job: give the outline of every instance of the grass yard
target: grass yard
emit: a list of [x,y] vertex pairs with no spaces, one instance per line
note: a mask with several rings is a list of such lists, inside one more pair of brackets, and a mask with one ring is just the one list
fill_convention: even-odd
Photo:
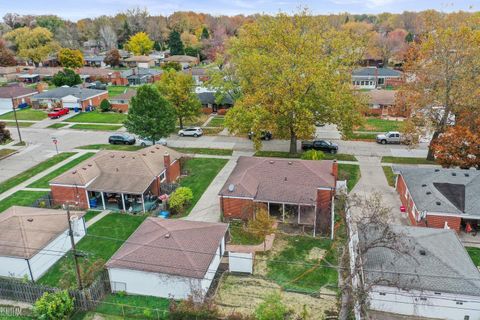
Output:
[[[254,156],[261,157],[269,157],[290,158],[299,158],[301,157],[301,153],[293,154],[293,155],[288,152],[280,151],[257,151],[254,155]],[[324,155],[324,159],[327,160],[331,160],[336,159],[340,161],[357,161],[357,160],[354,155],[338,153],[337,154],[333,154],[325,153]]]
[[437,163],[434,161],[428,160],[423,158],[409,157],[399,157],[387,156],[383,156],[381,160],[382,163],[386,163],[405,164],[429,164],[434,165]]
[[1,159],[17,151],[13,149],[0,149],[0,159]]
[[207,125],[207,127],[224,127],[224,123],[225,121],[224,117],[219,116],[215,116]]
[[396,176],[393,171],[391,166],[382,166],[382,168],[384,172],[386,178],[389,185],[389,186],[394,187],[395,187],[395,184]]
[[480,248],[470,247],[466,247],[466,249],[475,266],[480,266]]
[[49,192],[43,191],[25,191],[21,190],[23,191],[18,191],[4,199],[0,201],[0,215],[4,211],[10,207],[14,205],[21,206],[30,206],[38,199],[43,196]]
[[86,222],[93,218],[97,215],[101,213],[103,211],[99,210],[89,210],[89,212],[88,210],[84,216],[84,218]]
[[67,123],[55,123],[51,125],[46,128],[57,129],[62,128],[68,125]]
[[88,153],[86,153],[75,159],[71,161],[57,169],[27,186],[30,188],[49,188],[49,181],[72,168],[87,159],[96,154],[92,152]]
[[229,243],[237,245],[257,245],[263,243],[263,239],[260,237],[248,231],[244,225],[244,223],[239,221],[231,221],[229,228],[231,238]]
[[[209,117],[210,116],[205,114],[201,114],[189,120],[184,120],[183,124],[185,129],[185,127],[198,126],[198,127],[202,126]],[[176,124],[179,126],[179,122],[177,118]]]
[[102,144],[94,144],[92,145],[88,145],[77,147],[77,149],[90,150],[99,150],[103,149],[108,150],[115,150],[130,151],[134,151],[139,150],[145,148],[141,146],[131,145],[122,145]]
[[349,191],[351,191],[357,183],[359,180],[361,176],[360,172],[360,168],[358,165],[348,164],[340,164],[338,165],[339,169],[338,178],[340,180],[347,180],[347,187]]
[[[17,120],[30,120],[39,121],[47,118],[48,117],[46,112],[29,108],[25,108],[27,109],[16,110]],[[0,115],[0,119],[3,120],[15,120],[14,114],[13,111],[2,115]]]
[[106,131],[116,131],[120,129],[122,125],[98,124],[75,124],[69,128],[71,128],[72,129],[83,130],[87,130]]
[[375,132],[379,132],[398,131],[402,130],[403,125],[403,121],[388,120],[379,118],[375,118],[371,117],[373,118],[367,118],[365,122],[362,126],[355,128],[355,132],[356,131]]
[[122,113],[93,111],[91,112],[82,112],[70,118],[65,120],[65,122],[91,123],[102,123],[117,124],[121,124],[126,120],[126,115]]
[[180,185],[183,187],[187,187],[191,189],[193,193],[193,199],[184,214],[174,216],[174,219],[188,215],[205,191],[215,177],[228,161],[227,159],[204,158],[193,158],[187,160],[183,168],[188,174],[188,175],[180,180]]
[[216,135],[223,131],[224,128],[218,127],[213,128],[207,127],[208,128],[204,127],[202,128],[204,136],[205,135]]
[[[79,258],[80,266],[83,271],[84,279],[88,274],[88,278],[92,280],[108,260],[120,247],[123,243],[137,228],[144,220],[147,216],[136,216],[117,213],[113,213],[104,217],[89,228],[87,234],[77,245],[77,249],[86,256]],[[45,273],[37,283],[53,286],[58,286],[61,280],[64,286],[74,287],[76,284],[73,260],[70,252],[63,257]],[[95,263],[99,265],[97,271],[92,273],[89,268]],[[115,239],[106,239],[100,237],[107,237]]]
[[[36,123],[34,122],[32,122],[18,121],[18,126],[21,127],[29,127]],[[7,127],[16,127],[16,122],[8,121],[10,122],[5,122]]]
[[168,312],[170,303],[169,299],[147,296],[116,294],[110,294],[95,308],[95,313],[125,317],[123,318],[128,319],[137,318],[146,319],[168,319]]
[[111,85],[113,86],[108,86],[107,88],[109,96],[109,97],[113,97],[117,96],[126,92],[126,90],[130,87],[126,86],[117,86]]
[[216,155],[225,156],[230,156],[233,154],[233,150],[229,149],[225,149],[207,148],[183,148],[179,147],[179,148],[174,147],[173,149],[183,153],[192,154]]
[[356,132],[358,133],[353,133],[349,140],[368,141],[376,141],[376,138],[377,134],[375,133],[370,133],[366,132],[364,133],[360,133]]
[[27,180],[32,177],[38,174],[60,162],[76,154],[75,152],[63,152],[50,158],[17,175],[1,183],[0,184],[0,193],[2,193]]

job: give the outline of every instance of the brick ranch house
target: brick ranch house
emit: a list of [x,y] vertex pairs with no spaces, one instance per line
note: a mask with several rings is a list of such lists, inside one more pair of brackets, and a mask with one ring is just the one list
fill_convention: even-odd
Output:
[[73,109],[77,108],[83,111],[89,106],[98,107],[103,99],[108,99],[108,91],[104,90],[90,89],[75,87],[71,87],[65,86],[42,92],[31,97],[32,104],[34,108],[40,108],[43,106],[50,108],[58,104],[66,108]]
[[0,114],[12,111],[14,107],[16,108],[22,105],[30,104],[30,97],[37,93],[37,91],[30,88],[26,88],[21,86],[6,86],[4,87],[0,87]]
[[113,110],[122,111],[120,112],[126,113],[128,112],[130,101],[136,94],[136,90],[130,89],[123,93],[119,95],[109,98],[110,103]]
[[313,231],[314,235],[319,232],[323,234],[330,233],[334,208],[333,198],[335,194],[338,171],[338,165],[336,161],[319,161],[278,159],[255,157],[239,157],[235,167],[219,194],[221,210],[224,220],[239,219],[245,220],[253,217],[255,209],[258,205],[265,205],[269,214],[282,222],[300,226]]
[[156,145],[136,151],[112,151],[102,150],[90,159],[86,160],[63,174],[50,181],[51,196],[55,205],[60,205],[66,203],[77,203],[80,208],[84,209],[96,207],[118,211],[143,212],[152,210],[156,207],[159,197],[162,193],[162,184],[174,182],[180,175],[180,160],[182,154],[164,146]]
[[407,212],[410,223],[415,226],[438,228],[443,228],[447,227],[458,232],[465,229],[467,223],[473,226],[477,226],[480,215],[480,203],[477,201],[480,193],[480,172],[476,171],[455,169],[425,168],[411,168],[401,167],[394,170],[398,174],[396,182],[396,188],[400,196],[401,201]]

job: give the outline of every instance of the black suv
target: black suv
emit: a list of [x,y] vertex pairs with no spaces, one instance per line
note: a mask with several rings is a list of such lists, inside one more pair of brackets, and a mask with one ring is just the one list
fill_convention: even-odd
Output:
[[312,141],[302,141],[302,150],[308,150],[312,149],[321,151],[329,153],[337,153],[338,149],[338,145],[329,141],[325,140],[316,140]]
[[[261,131],[260,134],[260,139],[263,140],[267,140],[265,141],[271,140],[273,136],[271,132],[269,131]],[[252,131],[248,133],[248,138],[251,139],[256,134]]]
[[108,141],[109,141],[110,144],[120,144],[131,145],[135,144],[136,140],[135,137],[131,136],[127,134],[115,134],[110,136]]

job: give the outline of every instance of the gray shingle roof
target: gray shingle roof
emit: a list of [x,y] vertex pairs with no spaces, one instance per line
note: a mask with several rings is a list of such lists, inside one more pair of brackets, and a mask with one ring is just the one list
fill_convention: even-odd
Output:
[[[198,97],[202,105],[212,104],[217,104],[215,100],[215,93],[213,92],[199,92],[201,93],[197,93],[197,97]],[[223,100],[221,104],[226,105],[233,105],[233,100],[227,94]]]
[[352,75],[358,77],[375,77],[377,71],[379,77],[399,77],[403,74],[401,72],[393,69],[387,68],[363,67],[365,68],[363,68],[357,69],[352,72]]
[[104,90],[88,89],[84,88],[72,87],[60,87],[54,89],[37,94],[31,97],[34,99],[60,99],[67,96],[71,95],[76,97],[81,100],[85,100],[97,95],[107,92]]
[[[399,235],[399,241],[402,245],[401,248],[408,249],[409,254],[401,253],[385,247],[376,247],[368,250],[365,256],[363,268],[368,283],[380,285],[394,286],[405,289],[427,290],[437,292],[444,292],[469,295],[480,295],[480,274],[453,230],[402,226],[392,226],[392,230]],[[361,244],[367,244],[382,236],[383,228],[376,228],[372,225],[365,234],[359,234]]]
[[[480,171],[472,170],[428,168],[396,167],[393,169],[401,174],[405,182],[418,210],[422,211],[463,215],[467,215],[480,216]],[[464,190],[458,190],[458,188],[464,188]]]

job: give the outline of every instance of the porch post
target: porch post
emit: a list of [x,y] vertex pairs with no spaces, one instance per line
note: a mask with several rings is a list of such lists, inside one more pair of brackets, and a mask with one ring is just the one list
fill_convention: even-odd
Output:
[[299,203],[298,208],[298,224],[300,224],[300,207],[301,207]]
[[285,211],[285,203],[282,203],[282,220],[284,223]]
[[102,200],[103,210],[106,210],[105,198],[104,197],[104,192],[101,192],[101,196]]
[[267,208],[268,214],[270,217],[270,202],[267,202]]
[[143,212],[145,213],[146,212],[145,207],[144,196],[143,192],[141,196],[142,202]]
[[126,209],[125,202],[124,195],[125,194],[121,193],[122,202],[123,206],[123,211],[127,212],[126,211]]
[[87,201],[87,205],[88,209],[92,208],[90,206],[90,201],[89,197],[88,192],[85,188],[86,199]]
[[313,237],[317,236],[316,235],[316,231],[317,215],[317,208],[318,207],[314,206],[314,222]]

